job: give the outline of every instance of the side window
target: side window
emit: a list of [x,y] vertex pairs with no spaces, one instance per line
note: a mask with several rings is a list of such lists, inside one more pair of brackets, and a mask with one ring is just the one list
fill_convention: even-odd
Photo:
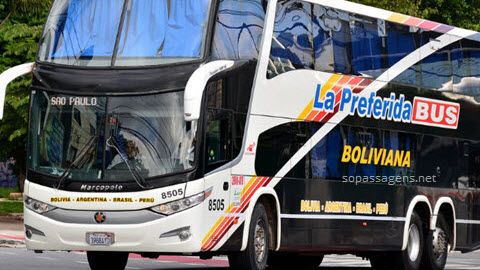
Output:
[[234,113],[232,129],[232,138],[233,136],[232,142],[232,146],[233,156],[234,158],[240,154],[242,147],[244,134],[246,126],[246,118],[247,118],[246,114],[240,113]]
[[[287,176],[306,179],[333,180],[344,180],[344,176],[365,177],[370,177],[374,178],[377,176],[394,177],[399,176],[410,176],[414,175],[415,154],[415,135],[403,133],[343,125],[335,128],[324,138],[314,146],[301,162],[294,166]],[[305,169],[311,163],[310,174],[299,175],[294,173]],[[321,126],[312,126],[311,130],[311,134],[315,134]]]
[[263,31],[264,23],[265,11],[261,0],[222,0],[219,5],[219,8],[212,50],[214,59],[257,59]]
[[349,17],[348,13],[342,11],[331,9],[327,9],[321,6],[314,5],[313,19],[314,35],[315,61],[315,69],[329,71],[331,70],[335,72],[348,74],[352,72],[352,65],[351,61],[352,55],[352,49]]
[[[255,167],[257,175],[262,176],[275,176],[278,172],[291,158],[306,143],[310,137],[309,127],[313,124],[318,125],[323,125],[320,123],[298,122],[294,122],[275,127],[261,134],[258,141],[257,154],[255,162]],[[303,165],[288,173],[287,177],[303,178],[310,174],[310,161],[304,158],[299,162]]]
[[[422,87],[432,89],[451,90],[451,84],[447,84],[452,81],[452,70],[451,53],[456,50],[457,45],[453,45],[442,49],[434,53],[421,61],[422,77]],[[440,35],[438,33],[430,32],[426,32],[422,34],[422,46],[433,40],[437,38]]]
[[353,74],[364,77],[371,78],[379,77],[386,69],[387,63],[386,35],[385,21],[381,20],[378,20],[363,16],[357,16],[355,21],[351,26],[352,54]]
[[[420,42],[420,38],[419,29],[412,27],[389,22],[387,22],[387,40],[388,62],[388,68],[391,68],[401,60],[419,48]],[[400,75],[393,79],[394,82],[412,85],[416,85],[419,84],[419,80],[420,70],[418,65],[414,65],[420,60],[420,55],[416,61],[410,65],[413,65]]]
[[274,34],[272,45],[270,66],[269,64],[268,78],[272,78],[290,70],[301,69],[314,69],[312,25],[312,4],[300,1],[279,1],[277,7],[277,11],[275,19]]
[[480,43],[469,39],[465,39],[458,43],[457,47],[452,53],[453,82],[452,89],[454,93],[478,97],[480,94]]
[[242,149],[243,139],[246,123],[246,114],[243,110],[243,105],[238,102],[242,99],[236,96],[236,94],[242,93],[238,87],[237,83],[240,78],[227,77],[225,78],[210,82],[207,86],[206,95],[206,104],[207,110],[205,130],[206,134],[205,140],[205,156],[206,172],[211,171],[231,161],[238,156]]
[[223,165],[232,160],[232,142],[231,138],[232,128],[232,113],[227,111],[215,109],[209,109],[206,128],[206,137],[207,171],[213,170]]
[[299,69],[313,69],[321,71],[345,74],[352,74],[369,78],[381,75],[388,64],[386,57],[386,37],[385,22],[375,19],[300,1],[279,1],[277,8],[269,68],[267,77],[272,78],[288,71]]

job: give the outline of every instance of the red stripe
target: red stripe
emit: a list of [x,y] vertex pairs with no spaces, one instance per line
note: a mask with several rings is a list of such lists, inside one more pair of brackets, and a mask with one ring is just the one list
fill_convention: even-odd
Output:
[[[268,179],[267,177],[261,177],[260,180],[253,184],[252,185],[249,189],[245,195],[246,196],[244,200],[242,197],[242,203],[240,207],[236,209],[237,210],[233,213],[243,213],[246,209],[248,205],[251,198],[255,193]],[[223,233],[223,229],[221,229],[218,233],[216,229],[216,232],[210,237],[209,242],[206,248],[208,249],[208,248],[211,244],[211,239],[213,239],[213,235],[217,235]],[[225,228],[229,222],[233,222],[233,218],[229,218],[226,223],[221,227]],[[229,212],[232,213],[232,212],[233,211]]]
[[303,120],[310,121],[318,114],[318,111],[314,110],[310,112],[309,115]]
[[222,234],[223,235],[220,235],[218,240],[213,243],[213,245],[207,250],[211,250],[222,240],[225,235],[231,228],[233,225],[233,221],[232,221],[229,226]]
[[406,20],[403,24],[405,24],[411,26],[417,26],[423,22],[425,20],[414,17],[410,17],[410,18]]
[[327,122],[335,115],[338,113],[339,109],[339,105],[337,105],[334,110],[334,112],[329,114],[323,119],[322,120],[322,121]]
[[424,21],[423,23],[419,25],[420,28],[429,29],[427,30],[432,30],[440,25],[440,24],[435,22],[429,21]]
[[241,213],[244,213],[248,207],[250,202],[249,201],[241,211]]
[[[373,82],[373,81],[368,80],[364,80],[356,87],[352,91],[356,94],[360,93],[361,92]],[[322,119],[321,121],[326,122],[328,122],[334,115],[338,113],[339,109],[339,105],[338,103],[335,107],[334,112],[329,114]]]
[[269,177],[271,178],[268,178],[266,182],[263,184],[263,187],[267,186],[271,181],[273,178],[274,177]]
[[[233,222],[236,217],[229,217],[224,220],[217,229],[202,247],[202,250],[209,250],[213,249],[216,245],[224,236],[230,229],[233,225]],[[248,207],[250,199],[261,186],[264,186],[270,182],[273,178],[269,177],[261,177],[260,180],[256,181],[247,191],[244,198],[240,207],[238,208],[234,208],[229,212],[239,213],[243,213]],[[216,237],[216,241],[212,240]]]
[[319,121],[328,113],[324,111],[320,112],[313,120],[313,121],[317,122],[321,122]]
[[364,90],[364,89],[370,85],[373,81],[369,80],[365,80],[361,82],[358,86],[353,89],[352,90],[353,93],[357,94]]
[[342,76],[338,82],[333,86],[331,90],[332,90],[336,93],[344,87],[344,85],[348,83],[351,78],[352,77],[346,76]]
[[[245,193],[243,197],[242,195],[241,201],[242,205],[249,196],[250,195],[254,192],[256,191],[256,187],[257,187],[259,183],[266,179],[266,177],[259,177],[258,180],[253,183],[252,184]],[[238,207],[241,208],[241,207],[242,206]]]
[[[267,177],[263,177],[261,181],[259,181],[255,187],[255,189],[252,193],[251,191],[250,194],[246,195],[247,197],[246,199],[242,201],[242,206],[239,207],[239,209],[241,209],[243,205],[249,201],[256,191],[257,190],[259,189],[268,178]],[[238,210],[237,211],[238,213]]]
[[14,236],[0,235],[0,238],[4,238],[16,240],[25,240],[25,238],[23,237],[17,236],[19,237]]
[[[322,117],[318,116],[315,118],[315,121],[320,122],[328,122],[339,110],[338,106],[341,100],[342,91],[336,95],[335,106],[334,112],[330,113],[325,113],[321,116]],[[367,84],[364,79],[356,77],[355,77],[350,80],[350,81],[346,87],[347,88],[352,89],[356,89],[357,85]],[[368,85],[370,84],[369,82]]]
[[217,242],[221,240],[220,235],[223,235],[227,227],[232,223],[234,218],[233,217],[229,217],[225,219],[226,222],[222,225],[218,227],[219,230],[211,236],[208,242],[201,248],[204,250],[209,250],[215,242]]
[[346,88],[353,89],[355,87],[364,80],[364,79],[357,77],[353,77],[347,85]]
[[[256,191],[268,178],[266,177],[256,178],[259,179],[259,180],[252,184],[252,185],[247,191],[242,199],[242,203],[240,207],[238,208],[234,208],[228,213],[238,213],[243,206],[248,203],[248,201],[253,195]],[[216,237],[223,232],[224,228],[229,225],[230,222],[233,222],[232,218],[226,218],[221,223],[203,246],[202,249],[208,249],[214,241],[212,241],[214,237]]]

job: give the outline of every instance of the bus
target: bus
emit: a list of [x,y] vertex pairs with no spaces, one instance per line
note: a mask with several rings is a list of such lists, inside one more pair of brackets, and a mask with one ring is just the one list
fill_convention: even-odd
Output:
[[373,269],[444,270],[449,251],[472,252],[480,247],[480,118],[474,114],[480,111],[480,33],[341,0],[101,0],[55,0],[51,8],[40,41],[36,62],[9,69],[0,78],[2,107],[7,84],[16,77],[32,73],[27,153],[28,169],[24,190],[26,248],[36,251],[86,251],[91,269],[125,269],[130,252],[154,259],[163,254],[188,255],[206,259],[227,254],[231,268],[261,270],[269,266],[290,269],[316,269],[326,254],[351,254],[370,260]]

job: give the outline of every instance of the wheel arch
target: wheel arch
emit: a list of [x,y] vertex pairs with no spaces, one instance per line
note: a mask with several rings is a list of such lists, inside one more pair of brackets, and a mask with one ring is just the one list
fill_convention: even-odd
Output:
[[454,250],[456,246],[456,214],[454,205],[453,200],[449,197],[441,197],[436,203],[431,219],[430,226],[430,230],[434,230],[436,226],[439,214],[441,213],[443,214],[448,226],[449,226],[450,234],[453,237],[450,240],[451,249],[449,250]]
[[[270,248],[274,247],[273,250],[278,250],[280,246],[281,228],[280,210],[280,206],[277,194],[273,188],[265,187],[261,187],[252,198],[248,207],[245,213],[245,223],[242,240],[242,244],[241,251],[244,251],[247,247],[248,242],[249,230],[251,220],[250,218],[253,213],[253,210],[257,202],[261,202],[269,205],[264,205],[267,211],[267,215],[269,219],[269,230],[271,237],[269,244]],[[274,228],[270,227],[275,224]]]
[[433,213],[431,205],[427,197],[423,195],[417,195],[411,200],[407,211],[406,216],[404,227],[403,237],[402,250],[404,250],[407,248],[408,238],[408,232],[410,224],[413,211],[417,211],[419,213],[420,217],[424,223],[429,225],[430,227],[432,213]]

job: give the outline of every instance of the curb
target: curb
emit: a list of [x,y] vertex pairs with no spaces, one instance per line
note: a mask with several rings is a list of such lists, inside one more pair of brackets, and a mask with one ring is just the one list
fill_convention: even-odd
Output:
[[22,213],[12,213],[10,214],[4,215],[0,215],[0,222],[14,222],[23,221],[24,219],[24,214]]

